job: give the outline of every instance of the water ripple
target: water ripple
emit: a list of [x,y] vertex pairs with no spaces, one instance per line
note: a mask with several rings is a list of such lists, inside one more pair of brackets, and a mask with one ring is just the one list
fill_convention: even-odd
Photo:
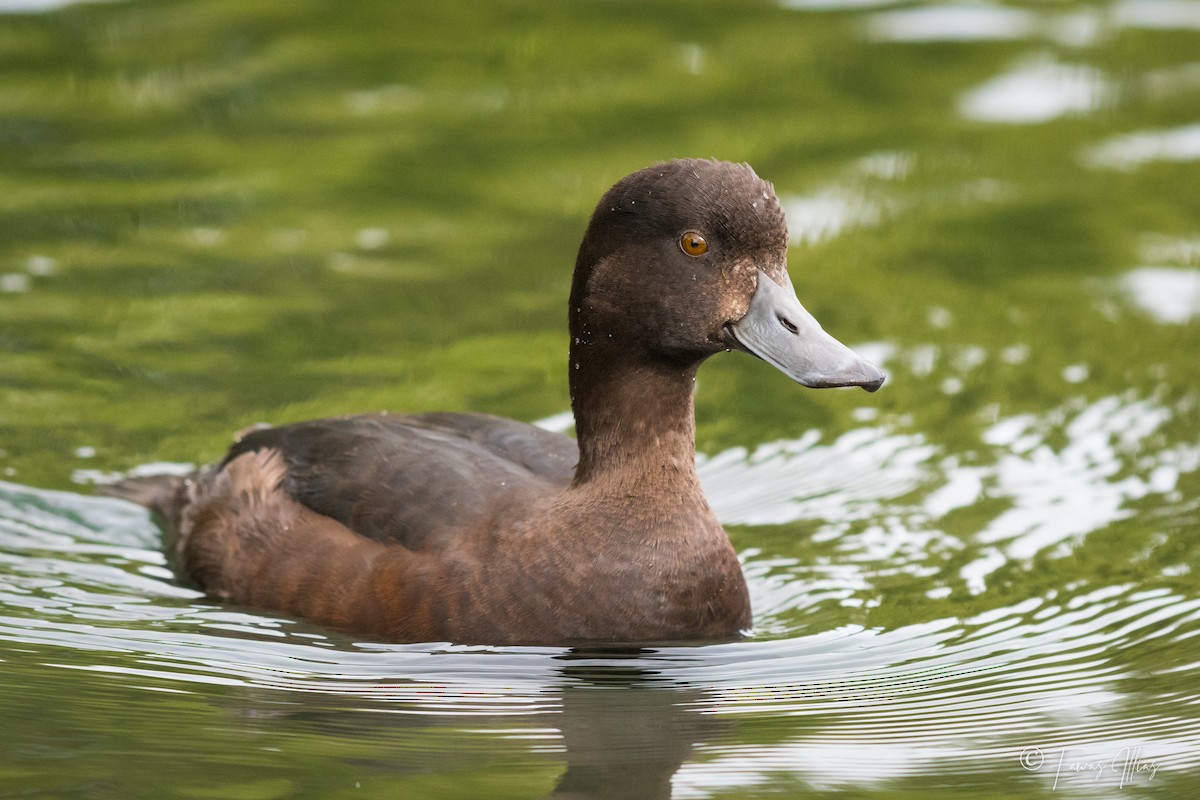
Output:
[[[700,470],[722,520],[741,526],[806,525],[812,560],[751,548],[742,553],[757,611],[758,638],[727,644],[618,651],[365,643],[294,620],[214,605],[172,581],[158,549],[160,537],[144,512],[125,503],[0,483],[0,637],[12,657],[33,658],[46,668],[95,675],[151,691],[187,694],[219,687],[332,698],[358,709],[440,719],[540,752],[570,752],[584,729],[651,711],[597,687],[641,685],[657,687],[652,723],[690,732],[692,716],[724,721],[794,719],[783,739],[750,743],[714,733],[679,734],[694,753],[673,776],[674,797],[704,799],[731,785],[750,787],[800,779],[813,788],[873,785],[916,775],[1010,771],[1068,794],[1146,781],[1149,769],[1179,771],[1200,766],[1200,726],[1193,693],[1175,688],[1198,668],[1187,647],[1200,632],[1200,600],[1163,584],[1082,581],[1007,600],[982,590],[997,573],[1064,547],[1072,553],[1084,538],[1129,516],[1132,503],[1153,494],[1171,502],[1183,477],[1200,467],[1200,448],[1159,436],[1193,407],[1125,394],[997,420],[980,431],[973,457],[947,457],[928,438],[878,424],[824,442],[820,434],[700,458]],[[867,623],[896,597],[915,605],[908,622],[884,627]],[[972,533],[951,535],[940,524],[969,509],[990,509]],[[951,590],[930,596],[930,578]]]

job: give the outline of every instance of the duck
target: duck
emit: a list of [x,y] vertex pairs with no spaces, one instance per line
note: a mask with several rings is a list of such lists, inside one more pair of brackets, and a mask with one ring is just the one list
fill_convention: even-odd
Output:
[[696,467],[694,400],[698,367],[711,356],[733,350],[756,356],[806,388],[859,387],[874,393],[885,381],[884,372],[827,333],[798,299],[787,270],[787,219],[772,186],[746,164],[679,158],[626,175],[602,196],[588,222],[576,257],[568,309],[568,378],[576,437],[484,413],[372,413],[248,429],[238,435],[222,461],[184,476],[131,477],[106,489],[153,511],[163,528],[168,561],[178,576],[215,601],[290,615],[346,632],[392,642],[554,646],[731,641],[751,632],[752,612],[746,581],[735,549],[706,498]]

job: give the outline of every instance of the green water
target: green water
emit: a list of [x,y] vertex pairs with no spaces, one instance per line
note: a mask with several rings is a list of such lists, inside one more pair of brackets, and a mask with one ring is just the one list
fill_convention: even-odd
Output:
[[[105,2],[0,18],[0,797],[756,798],[761,797],[1192,797],[1200,795],[1200,31],[1200,0],[980,4],[509,2],[180,2]],[[747,642],[617,654],[361,642],[299,621],[207,603],[164,570],[157,530],[137,508],[93,497],[90,482],[145,464],[211,461],[244,425],[360,411],[473,410],[565,425],[566,297],[576,244],[598,195],[625,173],[676,155],[747,161],[775,185],[790,213],[792,278],[802,300],[831,333],[882,363],[891,379],[880,393],[807,391],[744,355],[715,358],[701,370],[697,412],[702,478],[744,561],[757,613]]]

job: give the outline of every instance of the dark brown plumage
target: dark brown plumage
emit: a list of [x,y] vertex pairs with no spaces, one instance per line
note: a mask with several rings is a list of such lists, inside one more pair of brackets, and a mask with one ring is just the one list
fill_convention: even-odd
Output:
[[795,300],[786,272],[787,226],[772,189],[744,165],[681,159],[634,173],[605,193],[591,219],[578,255],[570,301],[570,381],[577,441],[514,421],[479,414],[366,415],[253,430],[234,445],[223,462],[188,479],[138,479],[110,489],[161,513],[170,536],[174,568],[217,599],[289,613],[390,640],[512,644],[549,644],[729,639],[750,627],[751,618],[746,586],[733,548],[705,498],[694,467],[694,378],[700,363],[714,353],[737,348],[759,355],[805,385],[879,387],[883,374],[828,337]]

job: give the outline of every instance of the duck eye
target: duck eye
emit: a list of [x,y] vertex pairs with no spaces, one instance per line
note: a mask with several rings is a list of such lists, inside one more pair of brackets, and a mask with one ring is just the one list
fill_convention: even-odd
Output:
[[708,251],[708,244],[704,237],[699,233],[695,231],[688,231],[681,236],[679,242],[681,249],[689,256],[697,257],[702,255]]

